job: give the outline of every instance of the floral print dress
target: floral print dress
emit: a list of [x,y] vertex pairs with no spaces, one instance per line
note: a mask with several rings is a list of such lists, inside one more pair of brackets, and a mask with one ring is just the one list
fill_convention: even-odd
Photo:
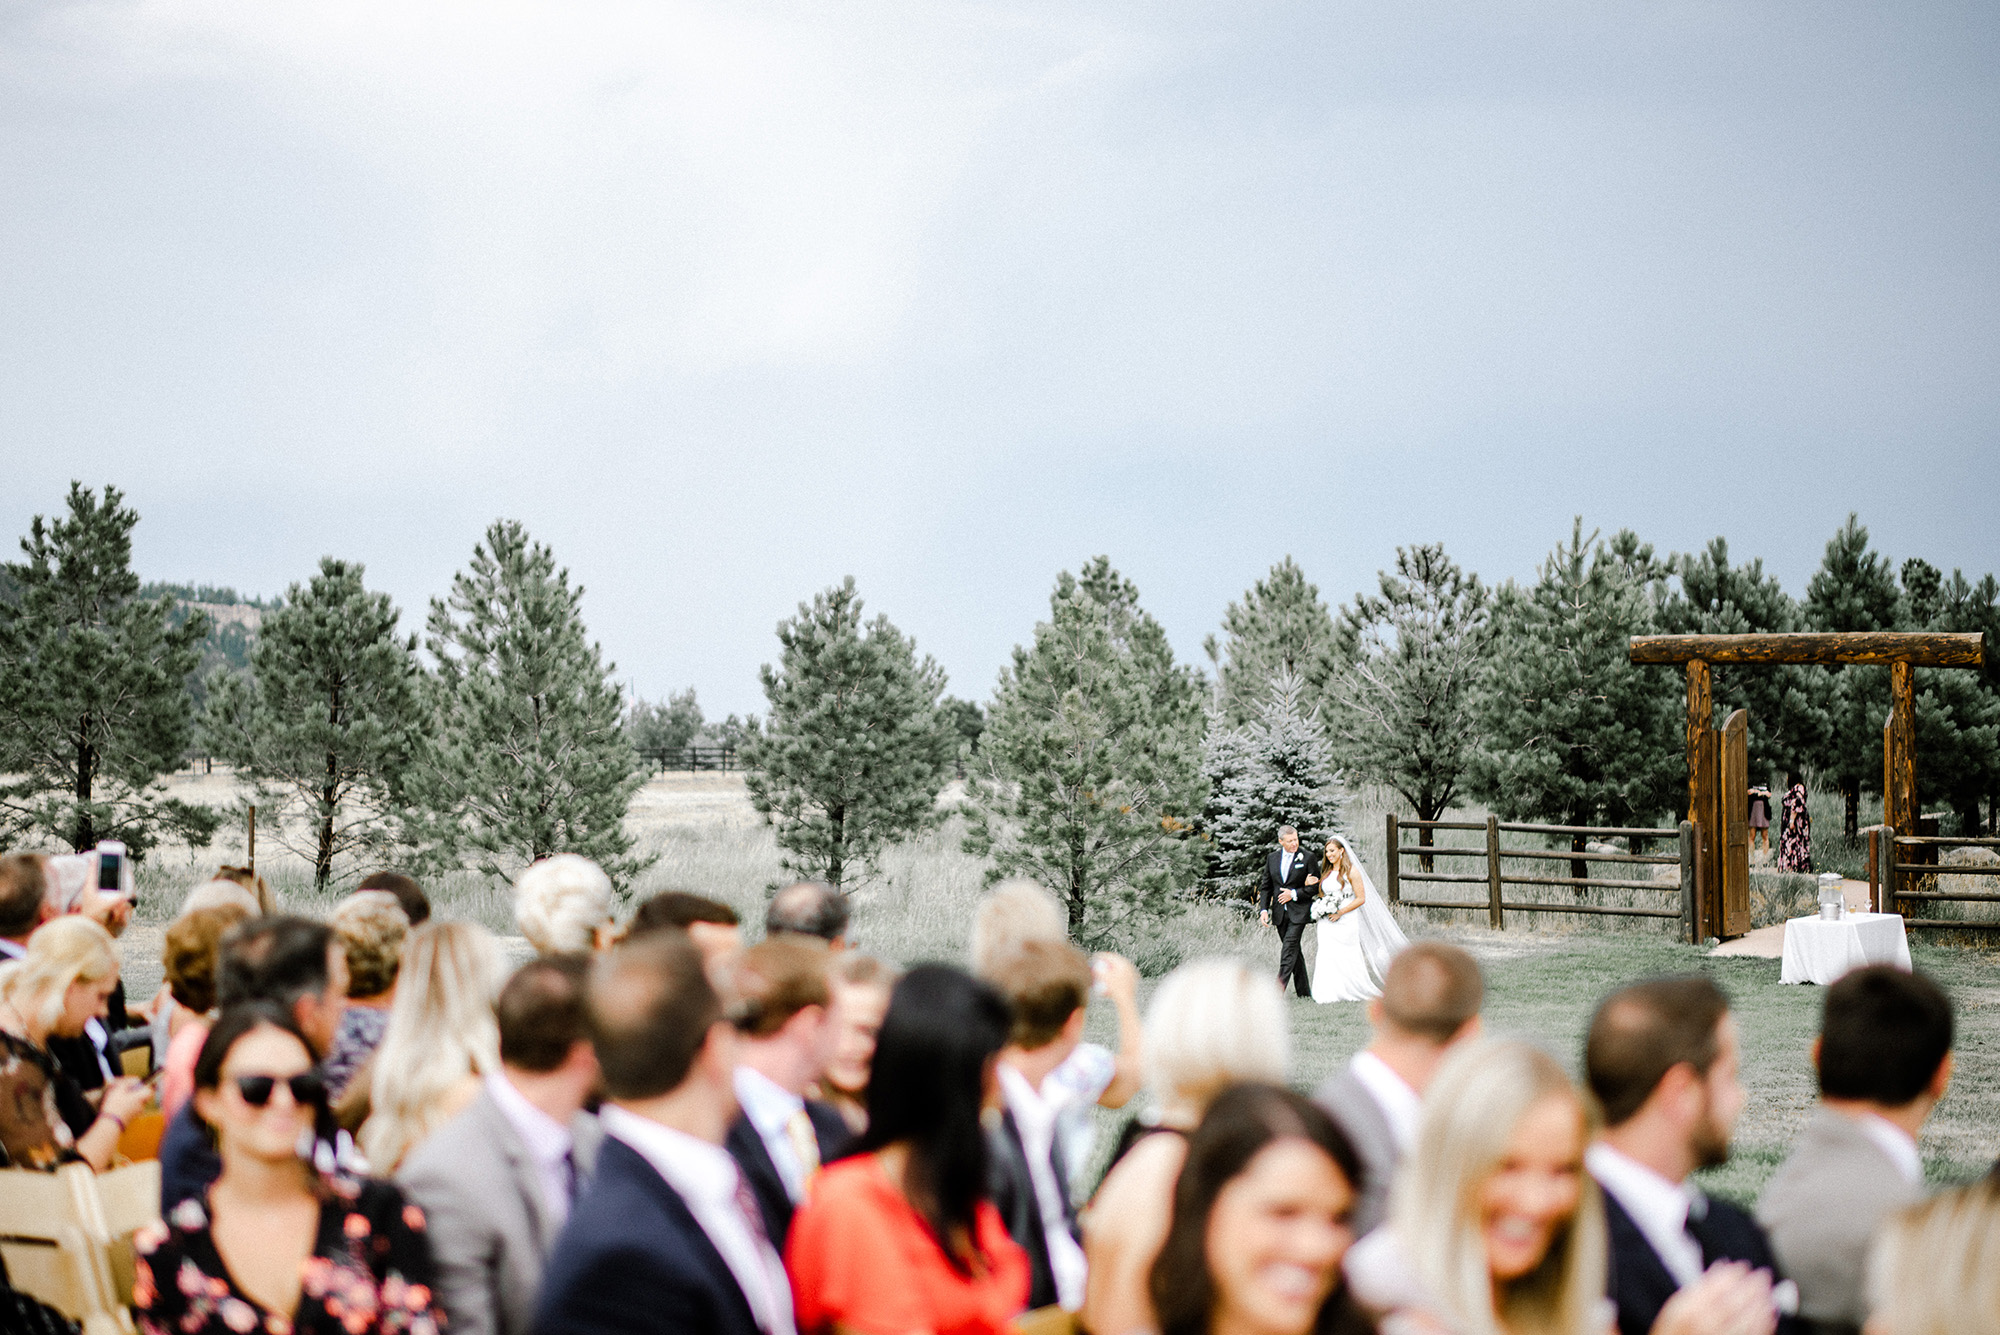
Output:
[[303,1263],[299,1307],[290,1315],[268,1312],[238,1290],[212,1240],[205,1199],[184,1201],[162,1222],[138,1235],[134,1307],[143,1335],[438,1335],[446,1323],[433,1304],[433,1265],[422,1212],[389,1183],[330,1176],[317,1179],[322,1208],[313,1250]]
[[1809,873],[1813,870],[1811,852],[1811,823],[1804,784],[1797,784],[1788,789],[1782,801],[1782,829],[1778,859],[1779,869],[1786,872]]

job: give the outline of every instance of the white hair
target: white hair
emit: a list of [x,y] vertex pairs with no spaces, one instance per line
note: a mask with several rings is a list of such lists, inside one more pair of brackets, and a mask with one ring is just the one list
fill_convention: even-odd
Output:
[[1162,1110],[1173,1110],[1199,1118],[1215,1095],[1231,1084],[1248,1081],[1284,1084],[1290,1061],[1289,1028],[1283,1000],[1267,976],[1234,959],[1205,958],[1178,967],[1163,980],[1151,999],[1144,1025],[1144,1062],[1150,1087]]
[[612,887],[609,877],[595,862],[576,854],[559,854],[534,863],[517,878],[514,887],[515,919],[523,934],[540,954],[588,953],[596,946],[598,930],[612,924]]
[[429,922],[409,935],[386,1030],[373,1059],[369,1118],[360,1131],[361,1147],[377,1175],[390,1176],[408,1150],[458,1111],[453,1097],[468,1078],[499,1072],[499,1036],[493,1004],[504,981],[504,960],[497,941],[485,928],[468,921]]
[[1030,879],[1006,880],[981,899],[975,911],[971,932],[970,955],[973,974],[989,978],[1002,962],[1018,948],[1030,941],[1068,942],[1068,918],[1062,906],[1053,895]]
[[217,879],[199,885],[189,892],[180,909],[178,916],[182,917],[201,909],[235,905],[243,908],[253,917],[262,916],[263,910],[256,894],[239,882]]

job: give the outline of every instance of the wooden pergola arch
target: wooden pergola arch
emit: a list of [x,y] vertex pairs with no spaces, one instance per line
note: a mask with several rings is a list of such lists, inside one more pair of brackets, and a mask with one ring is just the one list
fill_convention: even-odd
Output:
[[1978,633],[1829,632],[1634,636],[1629,643],[1629,660],[1636,665],[1684,665],[1686,674],[1686,732],[1689,773],[1688,819],[1698,827],[1697,856],[1698,918],[1714,936],[1734,936],[1748,930],[1747,711],[1736,710],[1721,730],[1713,727],[1711,665],[1887,665],[1890,670],[1892,705],[1884,730],[1884,823],[1906,837],[1917,834],[1918,807],[1914,738],[1914,668],[1978,668],[1984,664],[1984,636]]

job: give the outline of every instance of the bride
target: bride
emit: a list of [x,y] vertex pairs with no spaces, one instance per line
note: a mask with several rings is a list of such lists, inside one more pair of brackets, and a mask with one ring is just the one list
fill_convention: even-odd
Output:
[[1379,897],[1359,860],[1345,840],[1336,835],[1327,841],[1319,879],[1323,891],[1312,907],[1317,920],[1317,957],[1313,970],[1312,997],[1317,1002],[1360,1001],[1378,997],[1390,959],[1409,943],[1383,900]]

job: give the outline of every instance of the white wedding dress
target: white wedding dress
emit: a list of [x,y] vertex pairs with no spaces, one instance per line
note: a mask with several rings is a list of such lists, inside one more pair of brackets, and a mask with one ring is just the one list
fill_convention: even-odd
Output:
[[[1390,960],[1409,943],[1389,908],[1374,887],[1354,850],[1343,840],[1338,840],[1347,853],[1349,873],[1359,887],[1336,880],[1322,883],[1320,903],[1327,904],[1326,915],[1317,924],[1317,957],[1312,970],[1312,997],[1317,1002],[1365,1001],[1379,996]],[[1357,887],[1363,900],[1359,908],[1335,918],[1333,913],[1355,899]]]

